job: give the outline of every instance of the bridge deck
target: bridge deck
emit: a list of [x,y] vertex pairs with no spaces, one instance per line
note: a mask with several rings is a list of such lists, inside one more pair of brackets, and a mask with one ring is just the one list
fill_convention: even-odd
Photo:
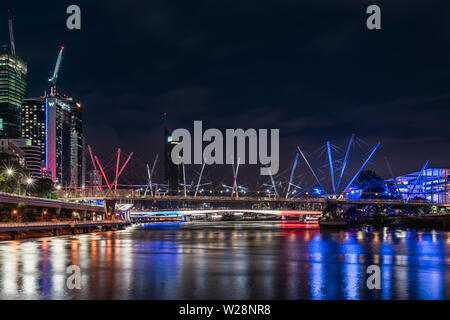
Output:
[[57,200],[40,198],[27,196],[18,195],[0,192],[0,203],[7,204],[13,204],[24,203],[28,206],[42,207],[49,208],[60,208],[76,210],[99,211],[105,210],[103,206],[95,205],[86,203],[86,204]]
[[128,189],[121,189],[117,190],[85,190],[79,191],[69,190],[65,191],[59,190],[59,197],[68,201],[91,200],[108,200],[131,201],[166,201],[198,203],[203,202],[211,203],[215,202],[228,203],[252,203],[265,202],[277,204],[294,204],[298,203],[305,204],[319,204],[323,205],[330,204],[377,205],[377,204],[386,205],[396,205],[415,206],[434,205],[450,207],[450,203],[432,203],[425,200],[411,200],[407,203],[400,199],[352,199],[348,198],[328,199],[325,197],[308,195],[308,196],[296,198],[277,198],[274,196],[268,197],[262,194],[260,195],[242,196],[236,197],[217,195],[210,195],[206,196],[202,195],[195,196],[191,195],[169,195],[163,194],[153,195],[146,195],[144,198],[144,193],[138,190]]

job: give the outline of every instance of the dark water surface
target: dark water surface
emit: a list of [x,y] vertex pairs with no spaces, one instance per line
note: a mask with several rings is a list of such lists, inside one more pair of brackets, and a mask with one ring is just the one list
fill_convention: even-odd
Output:
[[[450,298],[450,233],[446,232],[384,229],[374,230],[367,228],[338,231],[300,230],[293,225],[279,222],[194,222],[190,223],[158,223],[131,227],[122,231],[0,242],[0,299],[446,299]],[[381,290],[369,290],[365,282],[369,276],[366,272],[369,265],[379,265],[381,270]],[[66,267],[77,264],[81,270],[81,290],[68,290]]]

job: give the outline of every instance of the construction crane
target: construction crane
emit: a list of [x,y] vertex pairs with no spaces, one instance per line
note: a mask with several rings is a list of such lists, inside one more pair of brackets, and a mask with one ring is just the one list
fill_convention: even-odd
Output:
[[15,50],[15,46],[13,30],[12,19],[11,9],[9,7],[8,10],[8,17],[9,29],[10,43],[11,55],[14,56],[16,55]]
[[57,59],[55,67],[53,73],[52,77],[48,80],[52,83],[50,96],[52,97],[56,96],[56,84],[58,76],[61,63],[63,55],[63,52],[65,48],[64,46],[61,46]]

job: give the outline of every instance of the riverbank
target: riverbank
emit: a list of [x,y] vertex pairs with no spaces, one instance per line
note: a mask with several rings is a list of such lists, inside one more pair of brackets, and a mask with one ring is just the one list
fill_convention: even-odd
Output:
[[353,219],[349,221],[350,225],[353,226],[369,225],[387,227],[402,227],[416,229],[424,228],[425,229],[434,229],[439,230],[446,231],[450,230],[450,215],[418,215],[416,216],[361,216]]
[[72,222],[58,222],[44,223],[40,222],[28,223],[4,223],[0,224],[0,241],[14,240],[39,237],[46,237],[73,234],[78,234],[103,231],[113,231],[123,229],[131,223],[120,221],[114,221],[94,222],[90,221],[76,222]]

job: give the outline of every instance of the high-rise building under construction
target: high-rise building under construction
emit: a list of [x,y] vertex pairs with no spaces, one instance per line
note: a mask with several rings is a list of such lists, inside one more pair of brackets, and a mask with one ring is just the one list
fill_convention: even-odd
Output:
[[10,10],[8,10],[9,22],[10,46],[2,46],[0,49],[0,138],[19,138],[21,132],[20,121],[22,100],[25,98],[26,88],[27,64],[16,55],[12,26],[12,19]]
[[165,154],[164,161],[164,174],[165,182],[167,183],[167,187],[168,193],[174,195],[179,193],[182,182],[182,166],[176,164],[172,161],[171,154],[172,150],[175,145],[179,143],[178,141],[174,141],[169,130],[166,128],[164,128],[164,156]]

